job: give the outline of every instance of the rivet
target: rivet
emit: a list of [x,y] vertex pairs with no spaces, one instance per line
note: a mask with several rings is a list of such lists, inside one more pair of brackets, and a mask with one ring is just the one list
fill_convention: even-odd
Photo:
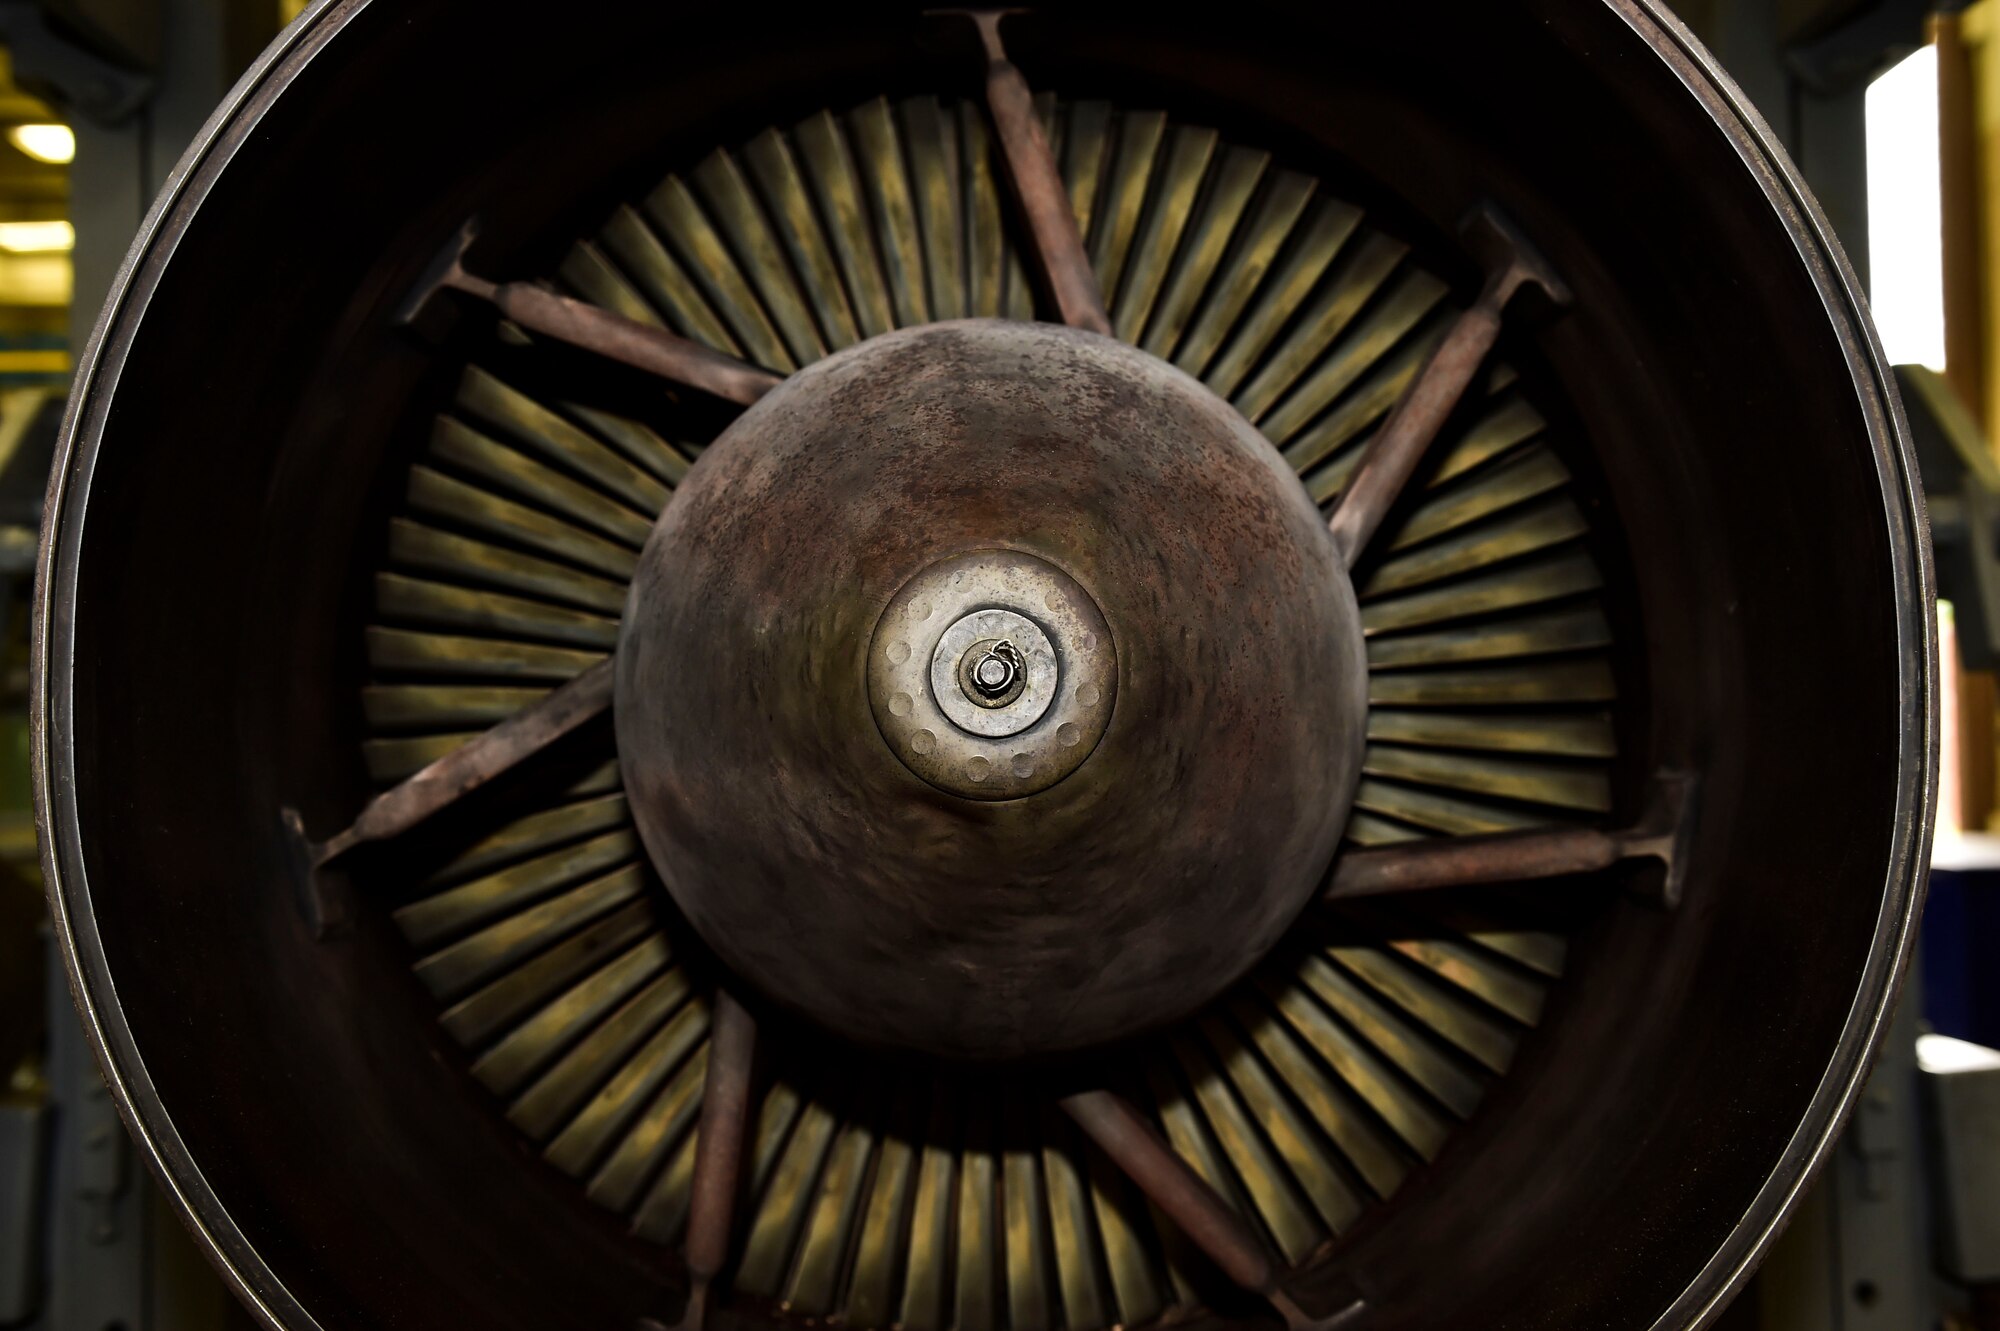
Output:
[[913,751],[920,755],[928,755],[935,750],[937,742],[935,734],[929,729],[918,730],[911,738],[910,745]]
[[899,640],[890,644],[886,651],[886,655],[891,664],[899,665],[907,661],[911,654],[911,648],[909,643]]
[[1072,747],[1079,743],[1082,736],[1080,728],[1075,723],[1065,722],[1057,728],[1056,737],[1063,746]]
[[1018,753],[1013,757],[1011,766],[1014,776],[1019,779],[1026,779],[1034,774],[1035,762],[1032,756],[1026,753]]
[[890,713],[897,717],[907,717],[913,709],[913,701],[908,693],[897,693],[892,698],[889,705]]

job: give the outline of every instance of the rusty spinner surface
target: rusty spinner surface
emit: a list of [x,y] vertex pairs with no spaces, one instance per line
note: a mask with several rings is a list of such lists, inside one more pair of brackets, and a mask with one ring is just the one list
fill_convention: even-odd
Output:
[[[1174,1020],[1206,1002],[1267,951],[1311,897],[1343,825],[1359,771],[1367,678],[1358,613],[1325,524],[1271,448],[1237,412],[1179,370],[1097,334],[995,320],[940,324],[877,338],[805,370],[746,412],[702,457],[665,512],[641,559],[621,631],[616,719],[628,794],[655,865],[688,918],[737,973],[800,1012],[858,1040],[962,1058],[1001,1059],[1087,1048]],[[952,621],[944,589],[892,603],[900,588],[934,565],[970,556],[975,564],[1025,555],[1062,569],[1100,608],[1116,653],[1116,689],[1085,682],[1088,704],[1072,721],[1066,685],[1031,726],[966,759],[985,780],[1034,780],[1035,766],[1083,753],[1055,783],[995,802],[942,790],[910,769],[954,739],[919,729],[898,754],[876,722],[868,682],[870,647],[927,662]],[[1055,593],[1017,598],[999,586],[963,611],[997,608],[1057,626]],[[1057,629],[1058,674],[1081,675],[1083,648]],[[1104,737],[1083,743],[1093,711]],[[878,632],[886,609],[903,623]]]

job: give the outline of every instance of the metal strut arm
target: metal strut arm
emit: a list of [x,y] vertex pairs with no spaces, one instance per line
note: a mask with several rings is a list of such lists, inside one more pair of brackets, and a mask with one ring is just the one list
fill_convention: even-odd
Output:
[[998,29],[1003,16],[1023,11],[1011,9],[933,10],[969,17],[979,31],[987,59],[986,96],[1007,170],[1033,239],[1034,257],[1065,324],[1108,335],[1112,332],[1099,283],[1085,251],[1073,208],[1048,139],[1033,106],[1032,95],[1023,74],[1007,57]]
[[783,377],[682,337],[525,282],[497,283],[467,271],[463,256],[477,235],[475,223],[467,222],[440,253],[398,314],[401,322],[411,322],[439,289],[451,288],[493,305],[503,316],[536,333],[669,380],[747,406],[781,382]]
[[1428,359],[1369,445],[1329,520],[1343,566],[1351,569],[1366,551],[1367,546],[1497,340],[1505,307],[1523,286],[1538,286],[1557,306],[1569,303],[1568,289],[1539,254],[1494,207],[1486,204],[1474,212],[1464,228],[1467,242],[1486,261],[1487,277],[1481,296],[1457,321]]
[[755,1019],[724,990],[717,990],[702,1103],[697,1129],[696,1149],[685,1251],[690,1280],[689,1298],[675,1331],[703,1331],[710,1288],[729,1260],[736,1202],[744,1161],[744,1147],[751,1102],[751,1075],[756,1043]]
[[608,656],[524,709],[433,762],[399,784],[369,801],[351,826],[327,840],[310,846],[309,867],[315,871],[361,844],[397,837],[510,769],[609,708],[613,697],[615,658]]
[[1337,861],[1324,901],[1400,892],[1526,881],[1601,870],[1623,860],[1648,858],[1660,861],[1665,871],[1656,904],[1677,905],[1684,871],[1685,848],[1693,827],[1692,778],[1676,775],[1658,778],[1648,810],[1636,825],[1620,830],[1574,829],[1517,832],[1467,837],[1445,837],[1343,853]]
[[1281,1288],[1282,1273],[1251,1229],[1167,1143],[1129,1102],[1111,1091],[1093,1090],[1064,1097],[1060,1106],[1167,1217],[1236,1284],[1261,1296],[1283,1317],[1290,1331],[1331,1331],[1360,1312],[1358,1303],[1322,1319],[1309,1315]]

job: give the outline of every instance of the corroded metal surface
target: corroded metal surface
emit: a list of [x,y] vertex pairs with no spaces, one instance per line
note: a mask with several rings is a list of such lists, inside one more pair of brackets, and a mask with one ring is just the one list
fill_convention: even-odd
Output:
[[353,824],[325,841],[307,846],[311,867],[315,870],[350,852],[357,845],[398,836],[498,777],[603,712],[612,702],[613,673],[609,660],[590,667],[539,701],[429,764],[394,787],[370,800]]
[[647,325],[525,281],[496,282],[467,270],[463,257],[478,233],[475,224],[468,221],[451,238],[421,276],[397,314],[400,322],[413,321],[440,289],[451,289],[492,305],[499,314],[529,330],[657,376],[742,404],[751,403],[780,381],[780,376],[658,327]]
[[1131,1104],[1115,1093],[1098,1089],[1066,1096],[1060,1105],[1087,1137],[1136,1183],[1152,1203],[1170,1217],[1188,1239],[1234,1282],[1266,1300],[1291,1331],[1338,1331],[1366,1311],[1366,1302],[1356,1299],[1315,1317],[1300,1305],[1286,1286],[1285,1273],[1273,1263],[1260,1238],[1214,1189],[1162,1139],[1153,1125]]
[[1519,883],[1598,871],[1624,860],[1653,860],[1660,865],[1659,881],[1644,894],[1661,906],[1678,906],[1685,872],[1684,854],[1692,833],[1694,780],[1685,774],[1662,774],[1645,815],[1635,826],[1620,829],[1570,828],[1415,841],[1343,853],[1321,898],[1329,902],[1346,898],[1512,882]]
[[1485,204],[1470,216],[1464,230],[1469,249],[1479,255],[1488,272],[1480,299],[1459,317],[1424,365],[1363,455],[1329,522],[1344,566],[1351,567],[1363,556],[1382,521],[1499,338],[1504,309],[1523,288],[1537,288],[1555,305],[1568,303],[1569,290],[1551,266],[1497,209]]
[[998,29],[1007,9],[959,10],[976,24],[988,64],[986,86],[988,106],[1006,161],[1010,181],[1033,240],[1032,254],[1065,324],[1101,333],[1113,332],[1098,278],[1086,252],[1075,214],[1047,134],[1036,112],[1027,81],[1007,56]]
[[[677,903],[733,969],[787,1005],[857,1040],[961,1057],[1000,1058],[1088,1047],[1186,1014],[1237,977],[1277,939],[1315,889],[1353,796],[1363,735],[1365,668],[1357,610],[1322,521],[1268,444],[1227,405],[1168,365],[1103,338],[1048,326],[969,321],[888,335],[804,371],[743,415],[699,461],[642,555],[621,635],[616,715],[621,763],[642,839]],[[1072,775],[1026,798],[975,803],[927,785],[890,750],[869,706],[867,650],[885,606],[915,574],[955,555],[1011,549],[1063,570],[1100,608],[1116,646],[1117,698],[1101,743]]]
[[751,1108],[751,1080],[756,1044],[756,1025],[749,1013],[724,990],[717,993],[707,1075],[704,1082],[690,1192],[687,1260],[690,1282],[689,1295],[676,1331],[701,1331],[706,1321],[708,1289],[730,1260],[737,1195],[742,1187],[746,1136]]

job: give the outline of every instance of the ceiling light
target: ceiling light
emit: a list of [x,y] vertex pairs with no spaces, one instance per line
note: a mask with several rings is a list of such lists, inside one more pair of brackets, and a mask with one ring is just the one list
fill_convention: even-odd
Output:
[[32,123],[12,126],[7,129],[7,139],[20,151],[39,161],[55,164],[66,164],[72,161],[75,151],[75,136],[69,126],[56,123]]
[[70,222],[63,220],[49,221],[18,221],[0,222],[0,251],[23,254],[66,252],[74,247],[74,231]]

